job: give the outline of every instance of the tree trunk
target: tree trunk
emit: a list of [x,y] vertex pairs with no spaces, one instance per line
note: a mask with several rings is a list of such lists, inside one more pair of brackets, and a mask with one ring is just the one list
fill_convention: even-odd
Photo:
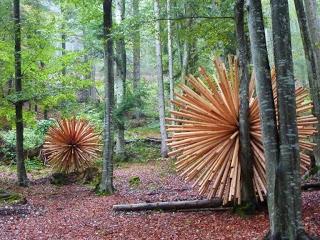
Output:
[[[24,162],[24,158],[23,151],[24,153],[23,144],[23,133],[24,129],[23,122],[23,103],[19,98],[15,105],[16,119],[16,156],[17,170],[18,184],[21,186],[28,186],[28,180]],[[20,0],[14,0],[13,5],[14,29],[15,49],[14,53],[15,61],[15,89],[17,95],[21,94],[22,90],[22,83],[21,60],[21,34],[20,11]]]
[[105,102],[104,132],[103,160],[102,177],[99,190],[106,193],[111,194],[114,192],[113,179],[113,127],[112,120],[114,100],[114,82],[113,59],[113,41],[111,37],[112,19],[112,0],[104,0],[103,5],[103,25],[104,37],[104,80]]
[[175,211],[176,210],[189,209],[210,208],[216,208],[222,206],[222,200],[220,199],[211,199],[207,200],[200,200],[182,201],[164,202],[146,203],[132,204],[114,205],[113,208],[114,211],[138,211],[157,210],[171,210]]
[[[61,6],[60,8],[62,17],[61,32],[61,55],[64,56],[66,52],[66,31],[65,22],[64,9],[62,5]],[[62,75],[65,76],[66,74],[66,68],[64,64],[62,71]]]
[[[310,43],[306,43],[307,47],[312,49],[308,50],[306,49],[304,50],[310,54],[310,60],[308,59],[306,60],[311,62],[309,63],[312,67],[312,72],[313,76],[311,79],[309,76],[309,81],[310,91],[312,99],[314,105],[314,109],[313,113],[317,118],[320,123],[320,44],[320,17],[319,17],[317,1],[315,0],[304,0],[305,12],[306,23],[300,26],[301,31],[304,32],[301,27],[308,26],[309,32]],[[317,144],[314,150],[315,161],[317,166],[320,166],[320,124],[318,124],[317,127],[318,133],[314,139]],[[298,1],[301,4],[300,11],[304,10],[302,0]],[[303,38],[307,36],[307,33],[303,33],[304,36]],[[299,9],[296,6],[297,14]],[[309,75],[309,69],[308,72]]]
[[277,191],[276,200],[278,206],[277,219],[277,227],[271,232],[271,236],[279,236],[283,239],[298,239],[303,229],[301,222],[301,216],[300,161],[298,135],[298,131],[296,121],[296,111],[295,84],[293,70],[293,65],[291,47],[291,40],[288,0],[271,0],[272,20],[275,65],[276,71],[277,85],[279,133],[280,141],[279,149],[280,155],[280,160],[277,167],[276,186]]
[[[174,98],[174,88],[173,69],[173,58],[172,33],[172,24],[170,19],[171,17],[171,0],[167,0],[167,13],[168,21],[167,19],[168,35],[168,63],[169,75],[170,93],[170,100],[172,101]],[[174,106],[172,102],[170,102],[170,110],[174,111]]]
[[187,39],[186,39],[183,44],[183,54],[182,62],[181,77],[181,81],[184,85],[186,82],[186,76],[188,72],[188,64],[190,56],[190,45]]
[[[141,76],[140,70],[140,26],[139,24],[133,35],[133,88],[135,92],[139,89]],[[140,12],[139,11],[139,1],[141,0],[133,0],[132,4],[133,12],[133,16],[139,16]],[[135,116],[138,121],[140,119],[141,111],[137,107]]]
[[97,102],[97,97],[96,80],[96,67],[94,62],[91,67],[92,68],[90,76],[93,82],[93,86],[90,89],[90,93],[89,93],[91,101],[95,103]]
[[[124,36],[121,36],[116,42],[116,64],[117,74],[115,82],[115,89],[116,103],[117,109],[123,105],[125,97],[126,67],[126,53]],[[118,112],[119,116],[117,117],[119,118],[116,125],[116,149],[115,151],[119,158],[125,159],[125,143],[124,132],[125,128],[124,117],[124,112]],[[117,0],[116,5],[115,12],[116,20],[117,24],[121,24],[124,19],[125,15],[125,0]]]
[[45,105],[44,110],[43,116],[44,120],[48,120],[48,110],[46,106]]
[[[182,61],[181,78],[181,82],[184,83],[186,82],[186,76],[188,73],[188,68],[190,60],[190,56],[191,46],[190,41],[186,35],[184,40],[183,47]],[[184,11],[186,16],[190,16],[191,14],[190,6],[188,5],[191,3],[184,3]],[[185,28],[190,28],[192,24],[192,18],[188,19],[187,18],[187,22]]]
[[[159,116],[160,125],[161,141],[161,156],[163,157],[167,157],[168,155],[168,149],[166,143],[167,138],[167,134],[165,126],[165,104],[164,93],[163,76],[162,55],[161,49],[160,28],[160,22],[156,21],[155,25],[156,31],[155,39],[156,37],[155,45],[156,49],[157,69],[158,93]],[[155,17],[160,19],[160,15],[159,0],[154,0],[154,7]]]
[[[320,59],[320,21],[318,4],[317,0],[304,0],[306,13],[306,16],[310,31],[312,43],[312,47],[313,47],[316,54],[318,60]],[[318,62],[318,68],[320,68],[320,63]]]
[[248,61],[249,57],[249,53],[247,40],[245,35],[244,12],[244,0],[237,0],[235,7],[236,32],[239,58],[240,82],[239,94],[240,98],[239,121],[240,139],[240,154],[241,176],[241,197],[242,203],[248,207],[252,210],[255,208],[256,202],[254,187],[252,179],[253,179],[253,163],[252,152],[250,144],[250,137],[249,114],[249,83],[250,85],[249,66]]
[[277,216],[279,209],[277,208],[275,188],[276,174],[276,169],[279,160],[278,139],[276,116],[272,90],[270,71],[265,35],[261,1],[249,0],[248,5],[249,20],[248,21],[250,37],[251,49],[252,58],[256,77],[256,87],[259,104],[261,121],[262,135],[266,165],[268,195],[267,198],[271,233],[278,229],[279,222]]

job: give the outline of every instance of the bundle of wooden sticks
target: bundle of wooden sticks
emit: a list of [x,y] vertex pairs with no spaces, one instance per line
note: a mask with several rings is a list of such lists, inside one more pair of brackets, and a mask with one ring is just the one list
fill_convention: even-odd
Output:
[[[218,78],[209,75],[204,69],[200,68],[201,79],[191,75],[187,77],[188,85],[181,84],[182,94],[177,94],[173,102],[178,110],[171,112],[172,117],[165,120],[172,125],[167,125],[167,130],[172,133],[167,143],[171,148],[170,156],[177,156],[176,168],[179,174],[187,180],[193,182],[193,187],[197,186],[201,195],[205,195],[209,198],[218,197],[222,198],[225,204],[231,201],[241,203],[240,185],[241,181],[239,152],[239,77],[237,58],[229,58],[229,72],[224,65],[218,58],[214,63]],[[258,100],[254,93],[254,75],[252,75],[249,89],[250,101],[250,127],[251,145],[254,157],[254,176],[253,181],[257,198],[263,201],[266,194],[266,171],[259,112]],[[302,172],[306,171],[310,164],[309,156],[304,152],[312,151],[315,144],[310,141],[310,137],[316,132],[317,119],[311,113],[312,105],[308,98],[308,91],[299,86],[296,90],[297,118],[299,136],[301,167]],[[272,71],[273,95],[276,103],[277,96],[275,76],[276,72]]]
[[90,166],[97,157],[99,157],[100,147],[100,136],[94,130],[92,126],[87,121],[74,119],[67,120],[61,120],[57,122],[57,124],[49,128],[44,145],[44,152],[53,168],[60,172],[68,173],[77,171],[78,172],[83,170]]

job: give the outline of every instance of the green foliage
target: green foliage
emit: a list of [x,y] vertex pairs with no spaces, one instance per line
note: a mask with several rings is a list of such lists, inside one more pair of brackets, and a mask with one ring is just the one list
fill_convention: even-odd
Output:
[[0,206],[5,205],[12,205],[25,202],[26,201],[24,197],[20,194],[18,193],[8,192],[1,189],[0,190]]
[[[36,123],[36,124],[34,128],[24,128],[24,151],[33,150],[40,147],[44,142],[44,138],[46,133],[48,129],[54,122],[53,120],[41,120]],[[12,160],[15,159],[16,134],[15,130],[11,130],[7,131],[0,131],[0,138],[3,142],[3,146],[1,147],[0,152],[4,157],[4,159],[8,160]]]
[[160,153],[160,146],[157,144],[148,143],[141,141],[136,141],[125,145],[127,155],[128,155],[127,161],[130,162],[146,162],[150,160],[153,160],[161,158]]
[[[35,127],[36,128],[24,128],[24,149],[27,150],[33,149],[39,147],[43,144],[45,134],[48,129],[53,123],[55,121],[49,120],[42,120],[40,121],[39,121]],[[16,134],[15,130],[11,130],[9,131],[4,131],[0,132],[0,137],[4,140],[5,144],[9,146],[14,148],[16,145]]]
[[42,170],[46,167],[45,166],[41,160],[36,158],[34,159],[28,159],[25,161],[25,165],[27,172],[41,171]]
[[[159,128],[160,126],[159,121],[155,120],[151,120],[150,122],[144,122],[142,127],[129,127],[129,128],[125,133],[126,140],[127,139],[142,139],[150,137],[153,138],[159,138],[159,133],[160,135]],[[130,126],[131,122],[128,122],[129,126]]]
[[130,178],[129,181],[129,185],[132,187],[138,187],[140,185],[141,181],[139,176],[134,176]]
[[103,123],[104,117],[103,104],[97,103],[84,103],[86,104],[81,104],[78,108],[82,109],[76,114],[77,118],[82,119],[88,120],[94,127],[97,132],[102,132],[103,130]]
[[131,86],[127,84],[126,91],[124,98],[121,104],[114,109],[113,118],[115,124],[117,125],[121,125],[125,124],[127,118],[130,114],[130,112],[138,110],[141,111],[147,92],[145,87],[142,87],[134,91],[129,87]]

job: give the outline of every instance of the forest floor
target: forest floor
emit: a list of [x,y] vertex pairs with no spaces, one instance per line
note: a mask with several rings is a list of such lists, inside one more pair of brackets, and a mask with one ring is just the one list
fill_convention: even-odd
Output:
[[[135,239],[180,239],[200,240],[211,239],[260,239],[266,234],[268,227],[268,217],[265,210],[250,217],[243,217],[232,212],[232,210],[216,211],[181,212],[160,212],[118,213],[112,212],[113,204],[197,199],[197,192],[174,173],[172,160],[159,160],[140,163],[123,164],[115,169],[115,186],[117,190],[113,196],[98,196],[92,191],[92,187],[79,184],[74,184],[63,186],[55,186],[50,184],[48,178],[34,178],[29,188],[20,188],[15,186],[13,180],[15,176],[10,172],[0,174],[0,187],[22,193],[27,198],[27,204],[22,206],[27,210],[22,213],[6,216],[0,216],[0,240],[19,239],[120,239],[126,240]],[[305,228],[309,234],[320,237],[320,191],[303,192],[303,217]],[[129,180],[136,179],[133,183]]]

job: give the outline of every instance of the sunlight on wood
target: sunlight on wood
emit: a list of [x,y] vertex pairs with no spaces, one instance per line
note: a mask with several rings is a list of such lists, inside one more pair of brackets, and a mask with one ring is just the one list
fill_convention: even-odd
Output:
[[[173,102],[178,110],[171,112],[174,118],[167,118],[168,123],[173,121],[174,125],[167,125],[167,130],[172,133],[167,143],[171,150],[169,156],[177,156],[176,168],[179,174],[187,180],[193,182],[193,186],[199,188],[199,193],[209,198],[218,197],[223,199],[224,204],[233,201],[241,204],[240,183],[239,132],[239,74],[237,66],[237,59],[231,59],[230,64],[231,68],[227,71],[224,64],[218,58],[214,62],[218,79],[213,76],[209,76],[204,69],[200,68],[201,79],[191,75],[187,77],[188,85],[181,84],[182,94],[176,94],[176,98]],[[250,128],[251,142],[254,158],[254,177],[253,181],[257,198],[262,202],[266,193],[266,170],[259,114],[258,100],[255,95],[254,76],[252,76],[249,92],[250,100]],[[297,119],[300,149],[301,167],[301,172],[305,172],[311,163],[306,151],[312,151],[315,144],[310,141],[310,137],[317,132],[315,126],[317,119],[311,114],[312,104],[308,98],[308,93],[306,89],[300,87],[296,89]],[[273,95],[276,103],[277,99],[275,74],[272,70]]]
[[72,119],[70,120],[62,120],[57,122],[57,125],[50,128],[47,134],[44,145],[44,150],[45,154],[53,168],[60,172],[71,173],[69,172],[81,171],[90,166],[93,160],[99,156],[100,148],[100,135],[95,133],[93,128],[87,121],[83,120]]

